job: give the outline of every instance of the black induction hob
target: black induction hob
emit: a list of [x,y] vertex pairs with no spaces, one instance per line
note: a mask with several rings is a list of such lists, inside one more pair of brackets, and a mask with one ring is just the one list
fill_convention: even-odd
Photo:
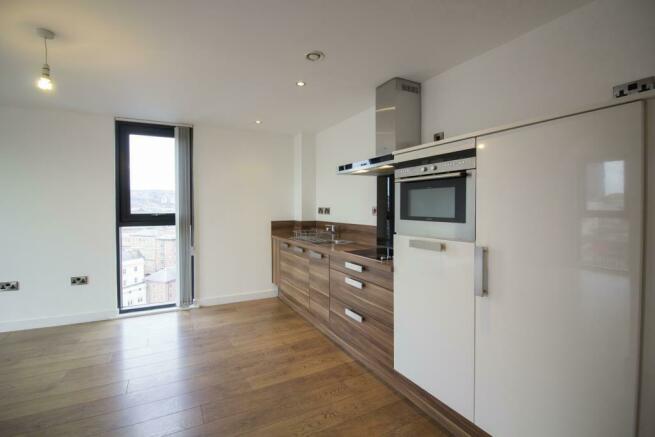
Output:
[[378,247],[376,248],[362,249],[349,251],[347,252],[356,255],[361,256],[379,261],[385,261],[393,259],[393,248],[383,247]]

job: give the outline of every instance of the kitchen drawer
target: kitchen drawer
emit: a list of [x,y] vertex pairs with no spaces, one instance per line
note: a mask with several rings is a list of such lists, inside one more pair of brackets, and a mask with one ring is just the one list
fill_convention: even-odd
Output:
[[389,290],[393,290],[393,273],[388,265],[382,265],[376,261],[364,259],[354,261],[352,257],[337,254],[330,257],[330,267],[357,278],[372,282],[380,286]]
[[280,251],[282,252],[289,253],[295,255],[300,258],[306,259],[309,256],[307,255],[308,251],[306,248],[284,241],[280,241]]
[[286,281],[307,293],[309,286],[309,263],[308,259],[299,256],[287,250],[281,250],[279,260],[279,282]]
[[341,338],[370,359],[379,363],[388,368],[393,368],[393,329],[379,322],[362,312],[357,312],[350,306],[332,297],[330,300],[330,328]]
[[283,277],[280,282],[279,289],[284,295],[292,300],[299,305],[306,309],[309,309],[309,294],[304,290],[298,288],[288,281]]
[[337,270],[332,269],[330,272],[330,293],[331,297],[338,299],[359,312],[365,313],[368,316],[374,318],[390,327],[393,327],[393,292],[379,286],[371,282]]
[[329,320],[329,297],[322,293],[310,289],[309,294],[309,304],[310,312],[315,316],[320,319],[325,323],[328,324]]

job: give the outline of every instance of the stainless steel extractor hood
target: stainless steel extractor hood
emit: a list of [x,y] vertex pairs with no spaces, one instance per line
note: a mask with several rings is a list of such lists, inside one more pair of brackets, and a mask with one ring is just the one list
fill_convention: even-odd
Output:
[[392,152],[420,144],[421,140],[421,84],[401,78],[394,78],[376,88],[376,156],[372,158],[338,166],[337,174],[374,175],[389,174],[394,172]]

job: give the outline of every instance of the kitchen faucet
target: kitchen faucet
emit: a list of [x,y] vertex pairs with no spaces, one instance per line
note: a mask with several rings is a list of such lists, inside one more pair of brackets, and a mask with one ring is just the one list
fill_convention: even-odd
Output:
[[330,225],[325,225],[325,231],[330,233],[331,235],[331,240],[335,240],[336,238],[336,225],[334,224],[328,224]]

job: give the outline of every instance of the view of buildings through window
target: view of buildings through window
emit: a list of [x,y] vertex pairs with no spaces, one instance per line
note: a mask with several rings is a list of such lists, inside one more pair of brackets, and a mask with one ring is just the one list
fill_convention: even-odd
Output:
[[121,227],[121,278],[122,304],[123,308],[132,308],[142,306],[160,305],[176,302],[176,281],[177,277],[176,266],[176,235],[174,226],[155,226],[151,227]]

